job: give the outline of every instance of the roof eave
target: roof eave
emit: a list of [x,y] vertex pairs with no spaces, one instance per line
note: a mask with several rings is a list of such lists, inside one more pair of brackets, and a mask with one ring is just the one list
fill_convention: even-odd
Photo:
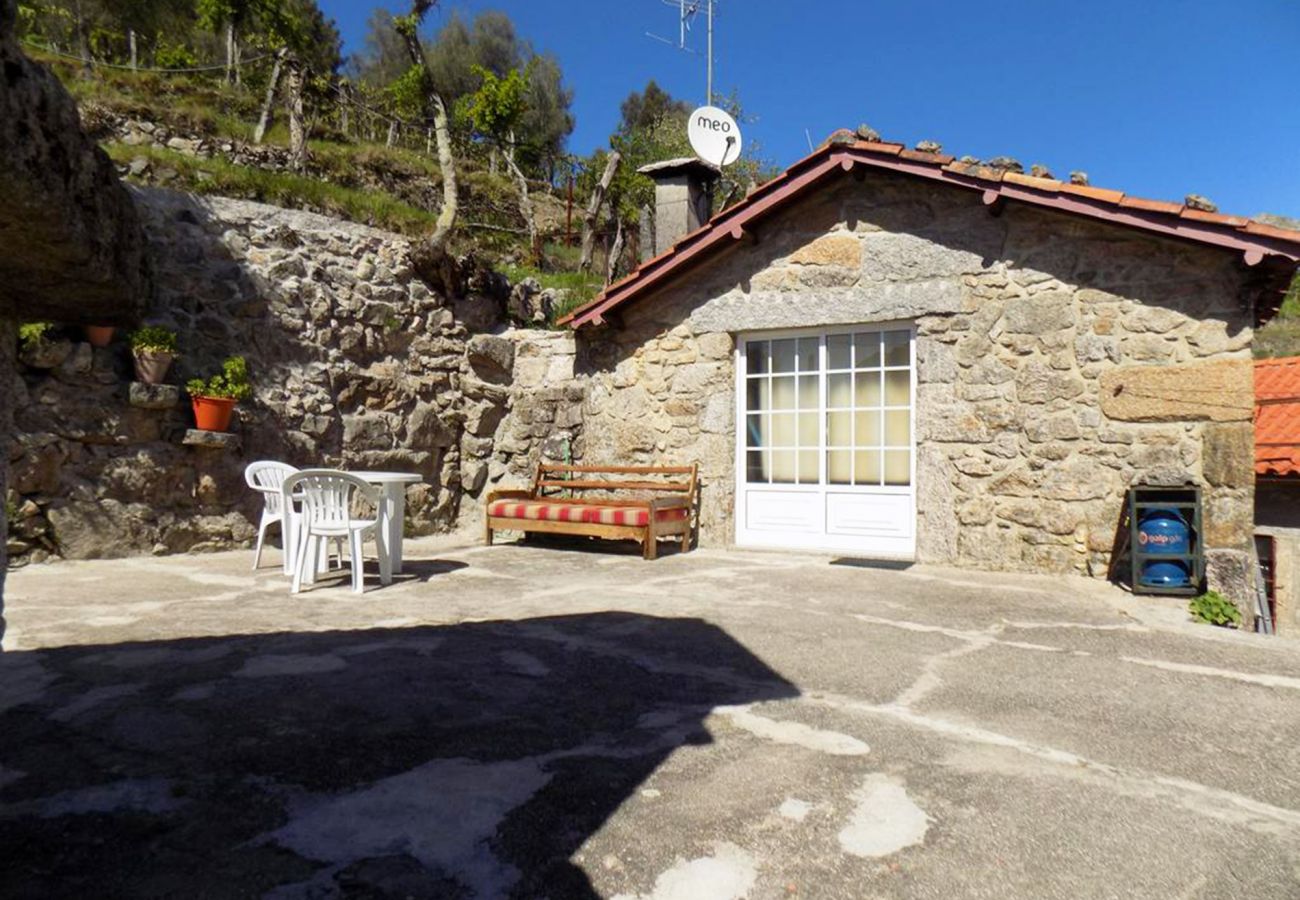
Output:
[[906,174],[981,192],[986,205],[1014,201],[1159,235],[1238,252],[1247,266],[1255,266],[1272,256],[1293,265],[1300,263],[1300,234],[1238,217],[1194,210],[1178,204],[1127,197],[1122,192],[1015,173],[978,164],[955,162],[948,156],[907,151],[897,144],[859,142],[852,144],[827,144],[800,160],[732,208],[718,214],[658,256],[637,267],[633,272],[557,322],[575,329],[604,323],[607,312],[664,282],[711,247],[746,235],[744,226],[827,176],[864,166]]

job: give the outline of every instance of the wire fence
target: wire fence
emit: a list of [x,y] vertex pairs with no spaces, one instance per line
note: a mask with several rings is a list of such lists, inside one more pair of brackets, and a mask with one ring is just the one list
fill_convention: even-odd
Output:
[[[69,54],[24,38],[21,43],[44,53],[93,67],[140,73],[184,74],[228,70],[231,66],[225,63],[183,68],[172,68],[137,66],[112,63],[76,54]],[[241,58],[237,64],[243,66],[275,57],[276,53],[265,53],[253,57]]]

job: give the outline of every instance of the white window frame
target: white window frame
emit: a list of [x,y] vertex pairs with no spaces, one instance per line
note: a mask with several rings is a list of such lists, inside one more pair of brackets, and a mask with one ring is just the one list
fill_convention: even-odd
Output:
[[[913,320],[891,320],[847,325],[747,331],[736,334],[734,355],[735,377],[735,414],[734,457],[735,491],[734,541],[738,546],[825,550],[833,552],[856,552],[844,542],[831,536],[819,542],[796,536],[787,544],[747,532],[747,492],[751,490],[797,493],[817,492],[824,509],[828,493],[910,497],[911,501],[907,536],[908,550],[873,554],[868,546],[862,548],[863,555],[910,556],[914,553],[916,524],[917,430],[916,425],[917,387],[916,326]],[[904,331],[908,332],[909,370],[909,485],[886,485],[829,484],[827,480],[827,406],[829,381],[827,337],[865,332]],[[746,454],[748,417],[746,388],[748,379],[747,343],[807,337],[818,338],[818,481],[814,483],[751,483],[747,481],[747,458]],[[886,367],[882,358],[881,371],[899,371],[902,367]],[[883,482],[884,458],[882,453],[881,466]]]

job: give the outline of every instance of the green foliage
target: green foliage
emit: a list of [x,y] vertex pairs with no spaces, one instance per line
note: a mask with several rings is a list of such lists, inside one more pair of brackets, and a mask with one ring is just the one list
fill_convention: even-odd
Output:
[[403,16],[396,16],[390,17],[391,24],[395,32],[400,36],[404,38],[414,35],[419,27],[421,17],[414,13]]
[[178,346],[176,333],[162,326],[145,326],[131,333],[129,340],[133,350],[157,353],[167,353],[174,356],[178,355]]
[[38,7],[33,4],[18,3],[17,6],[17,16],[16,20],[17,34],[24,35],[33,31],[38,20]]
[[154,53],[154,62],[157,67],[167,69],[182,69],[193,68],[199,65],[198,57],[191,48],[182,43],[172,44],[161,40]]
[[1282,318],[1293,319],[1300,319],[1300,269],[1298,269],[1293,278],[1289,289],[1281,305],[1279,314]]
[[[566,292],[565,298],[553,312],[551,324],[595,296],[604,286],[604,279],[598,275],[576,271],[548,271],[533,267],[508,264],[496,266],[513,284],[530,277],[536,279],[543,289],[560,289]],[[547,257],[553,256],[553,251],[565,251],[569,248],[548,248]],[[577,257],[570,261],[570,266],[576,270]]]
[[239,27],[254,13],[254,0],[196,0],[195,7],[199,25],[213,31],[217,31],[229,24]]
[[484,67],[476,64],[470,70],[481,79],[480,87],[469,97],[467,108],[468,119],[475,132],[502,147],[512,142],[512,137],[526,110],[527,75],[516,69],[509,70],[503,77]]
[[428,92],[428,77],[424,67],[412,65],[399,77],[390,83],[384,90],[390,101],[391,106],[399,117],[412,119],[422,117]]
[[1242,617],[1240,611],[1236,606],[1216,591],[1211,590],[1191,599],[1188,607],[1189,611],[1197,620],[1222,627],[1235,627],[1241,624]]
[[1300,355],[1300,270],[1297,270],[1276,317],[1263,327],[1256,331],[1252,345],[1253,353],[1256,358],[1274,358]]
[[168,168],[180,175],[178,186],[199,193],[256,200],[292,208],[310,209],[389,230],[412,235],[425,233],[436,220],[436,214],[401,201],[386,192],[347,187],[311,176],[236,165],[221,159],[198,159],[166,149],[113,144],[104,148],[115,161],[122,163],[144,156],[150,158],[156,165]]
[[25,349],[33,347],[43,342],[48,332],[55,327],[53,323],[47,322],[31,322],[18,325],[18,336],[21,346]]
[[241,356],[231,356],[222,363],[222,372],[214,375],[207,379],[199,378],[190,379],[186,384],[186,390],[192,396],[198,396],[233,399],[240,401],[248,399],[252,394],[252,387],[249,381],[246,360]]
[[[535,54],[530,44],[518,35],[510,18],[502,12],[485,11],[469,22],[453,10],[438,33],[423,37],[431,88],[439,93],[451,113],[453,137],[461,154],[485,156],[488,144],[499,145],[512,127],[516,162],[527,175],[552,182],[564,155],[564,145],[575,124],[571,111],[573,92],[564,85],[561,67],[553,56]],[[379,8],[370,15],[364,52],[351,61],[361,91],[380,97],[382,106],[400,118],[424,120],[424,108],[403,100],[416,85],[396,85],[398,81],[409,78],[410,59],[402,33],[419,30],[420,18],[408,16],[396,17]],[[519,97],[502,96],[500,84],[489,85],[493,96],[473,99],[485,87],[481,69],[498,81],[508,83],[503,90]],[[522,106],[522,112],[515,116],[501,104]],[[510,126],[494,134],[506,120]]]
[[627,137],[639,132],[652,131],[657,128],[667,119],[679,119],[684,123],[691,107],[684,101],[676,99],[657,85],[652,78],[642,92],[633,92],[620,103],[620,122],[616,134],[622,137]]

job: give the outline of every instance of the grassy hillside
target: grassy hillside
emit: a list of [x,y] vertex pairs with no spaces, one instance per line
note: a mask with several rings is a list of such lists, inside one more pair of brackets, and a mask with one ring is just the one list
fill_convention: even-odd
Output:
[[[217,148],[209,157],[157,146],[125,142],[107,126],[102,129],[101,144],[129,180],[206,194],[237,197],[323,213],[412,236],[431,230],[441,203],[441,173],[422,136],[405,136],[405,145],[385,146],[383,129],[359,127],[350,138],[318,118],[313,124],[307,168],[299,174],[278,166],[245,164],[248,154],[223,153],[221,148],[250,143],[265,87],[253,78],[244,87],[228,87],[217,77],[151,73],[99,68],[86,77],[76,62],[31,50],[32,56],[50,66],[81,105],[88,120],[139,120],[163,126],[176,135],[204,139]],[[602,280],[575,272],[576,251],[564,244],[565,204],[545,183],[530,186],[538,224],[544,239],[544,265],[528,267],[525,223],[518,209],[515,185],[504,173],[493,174],[470,158],[458,160],[461,211],[454,249],[487,253],[515,280],[533,275],[545,286],[567,289],[571,305],[593,296]],[[289,142],[280,108],[264,142],[270,156]],[[367,140],[372,132],[381,140]]]
[[1258,358],[1272,358],[1290,356],[1300,356],[1300,270],[1298,272],[1276,318],[1263,328],[1257,331],[1253,347],[1254,355]]

